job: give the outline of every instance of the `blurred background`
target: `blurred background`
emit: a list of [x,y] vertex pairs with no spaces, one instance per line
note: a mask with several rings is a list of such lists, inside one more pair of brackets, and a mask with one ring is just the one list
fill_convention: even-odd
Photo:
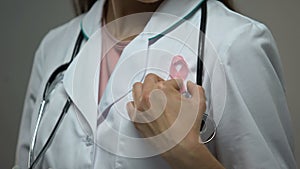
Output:
[[[71,0],[7,0],[1,2],[0,11],[0,19],[1,25],[0,30],[2,38],[0,48],[0,129],[1,137],[0,142],[0,169],[12,168],[14,161],[15,150],[24,98],[31,69],[34,53],[44,35],[51,29],[64,23],[71,19],[74,15],[73,8]],[[300,0],[235,0],[235,6],[239,12],[264,23],[270,28],[277,42],[282,59],[284,69],[287,91],[288,102],[293,122],[296,146],[295,151],[299,167],[300,151],[300,122],[300,104],[298,99],[300,83],[300,57],[298,51],[300,47],[298,40],[300,39]]]

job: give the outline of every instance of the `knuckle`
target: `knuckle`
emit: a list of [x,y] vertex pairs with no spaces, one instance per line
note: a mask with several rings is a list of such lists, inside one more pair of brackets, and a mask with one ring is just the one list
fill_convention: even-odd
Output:
[[165,87],[165,86],[164,82],[159,82],[158,81],[157,86],[159,89],[164,89]]
[[180,79],[172,79],[168,82],[171,82],[168,84],[178,84],[179,80]]
[[157,77],[154,73],[151,73],[147,74],[146,78],[153,78]]
[[142,83],[141,82],[137,82],[133,84],[133,88],[136,88],[142,85]]

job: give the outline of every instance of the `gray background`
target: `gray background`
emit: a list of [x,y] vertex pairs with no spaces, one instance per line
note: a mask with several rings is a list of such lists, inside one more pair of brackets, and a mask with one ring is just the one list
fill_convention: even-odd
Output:
[[[1,12],[0,19],[1,25],[0,29],[1,35],[0,56],[0,129],[1,133],[0,146],[0,169],[10,168],[13,166],[14,156],[17,137],[24,97],[30,73],[34,53],[43,36],[51,29],[71,19],[74,15],[72,9],[71,0],[7,0],[1,2],[0,11]],[[300,0],[235,0],[238,10],[244,14],[263,22],[270,28],[274,35],[279,47],[283,62],[287,87],[287,95],[295,132],[295,142],[298,144],[295,150],[299,166],[300,150],[300,134],[299,136],[300,125],[298,121],[300,117],[299,113],[300,105],[298,101],[300,81],[299,77],[300,69],[300,58],[298,53],[300,34]]]

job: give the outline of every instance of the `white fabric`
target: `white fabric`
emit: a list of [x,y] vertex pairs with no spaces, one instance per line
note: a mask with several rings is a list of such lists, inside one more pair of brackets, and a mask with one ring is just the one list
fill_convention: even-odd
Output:
[[[212,101],[211,115],[218,125],[216,138],[207,146],[219,161],[227,168],[243,169],[282,168],[296,169],[296,165],[293,153],[293,141],[291,123],[286,99],[280,59],[274,40],[269,30],[262,24],[231,11],[218,1],[208,0],[208,16],[206,60],[207,71],[204,77],[204,85],[208,99]],[[82,22],[82,28],[89,39],[82,47],[79,54],[65,73],[63,84],[58,86],[47,108],[38,133],[37,144],[35,154],[40,151],[61,111],[66,98],[70,97],[74,103],[70,108],[50,147],[37,166],[41,168],[62,168],[141,169],[167,169],[171,167],[159,156],[139,158],[126,158],[121,156],[134,156],[147,151],[147,146],[143,143],[135,144],[122,135],[138,137],[138,133],[130,122],[126,120],[127,116],[124,104],[128,98],[113,107],[103,125],[97,126],[97,95],[99,68],[101,49],[101,38],[100,17],[102,13],[103,0],[97,2],[87,14],[76,18],[64,25],[51,31],[43,40],[36,54],[25,102],[16,155],[16,166],[26,168],[30,143],[37,115],[37,111],[45,84],[51,74],[57,67],[70,59],[74,45]],[[144,63],[148,39],[160,33],[193,10],[202,1],[196,0],[165,0],[157,12],[173,15],[155,14],[146,27],[144,31],[126,47],[108,83],[106,91],[101,100],[99,107],[100,112],[116,99],[130,89],[133,74],[144,67]],[[181,25],[167,36],[161,39],[150,48],[150,56],[149,65],[162,70],[168,70],[172,57],[178,54],[184,56],[191,71],[189,79],[195,81],[196,69],[196,55],[198,39],[198,32],[192,31],[198,27],[201,13],[200,9],[188,22]],[[216,71],[213,66],[217,63],[212,56],[218,56],[217,60],[222,67]],[[156,69],[147,72],[154,72],[165,78],[166,74]],[[215,91],[220,91],[225,88],[225,95],[218,95]],[[120,156],[109,152],[117,152]],[[213,72],[225,72],[220,74]]]

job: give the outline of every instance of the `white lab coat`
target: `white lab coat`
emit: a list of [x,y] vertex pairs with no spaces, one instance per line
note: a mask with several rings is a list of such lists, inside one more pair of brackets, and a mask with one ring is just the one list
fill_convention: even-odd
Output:
[[[208,0],[207,42],[205,55],[207,67],[207,71],[204,75],[204,85],[208,99],[213,99],[211,117],[217,122],[217,133],[215,139],[207,145],[212,154],[227,168],[252,169],[275,169],[284,168],[295,169],[296,165],[293,153],[293,141],[291,123],[286,99],[280,59],[274,40],[269,30],[262,24],[229,10],[221,3],[215,0]],[[102,14],[103,0],[97,2],[87,14],[78,17],[66,24],[49,32],[42,42],[36,53],[25,102],[16,155],[16,166],[26,169],[29,147],[33,131],[36,124],[37,113],[45,84],[52,72],[59,66],[69,61],[71,56],[78,33],[82,29],[89,40],[82,46],[79,54],[67,70],[62,83],[58,85],[48,105],[39,130],[35,154],[40,151],[59,115],[68,96],[73,102],[49,149],[39,163],[38,168],[79,169],[83,168],[120,169],[166,169],[171,167],[158,155],[149,158],[144,152],[148,151],[146,143],[136,143],[126,139],[123,135],[139,137],[133,125],[127,119],[127,113],[123,105],[126,100],[113,107],[104,123],[97,127],[97,98],[99,63],[101,52],[101,26],[99,20]],[[129,44],[122,54],[99,105],[100,112],[130,88],[130,79],[135,72],[143,66],[141,57],[147,47],[147,39],[156,34],[160,33],[185,16],[191,13],[202,0],[165,0],[157,11],[169,15],[154,14],[144,31]],[[156,42],[151,48],[149,66],[167,71],[170,64],[171,56],[179,54],[184,56],[191,70],[190,80],[195,81],[196,61],[196,55],[198,39],[197,33],[188,25],[192,25],[198,29],[201,13],[199,9],[193,16],[169,34],[188,45],[182,47],[181,43],[167,36]],[[216,83],[210,83],[212,75],[207,74],[218,71],[224,72],[214,78]],[[215,70],[216,60],[210,61],[211,56],[217,56],[220,67]],[[161,54],[153,49],[162,49],[168,52]],[[164,78],[162,71],[151,70]],[[142,153],[145,157],[136,159]],[[224,94],[218,97],[219,90]],[[137,56],[133,53],[141,51]]]

